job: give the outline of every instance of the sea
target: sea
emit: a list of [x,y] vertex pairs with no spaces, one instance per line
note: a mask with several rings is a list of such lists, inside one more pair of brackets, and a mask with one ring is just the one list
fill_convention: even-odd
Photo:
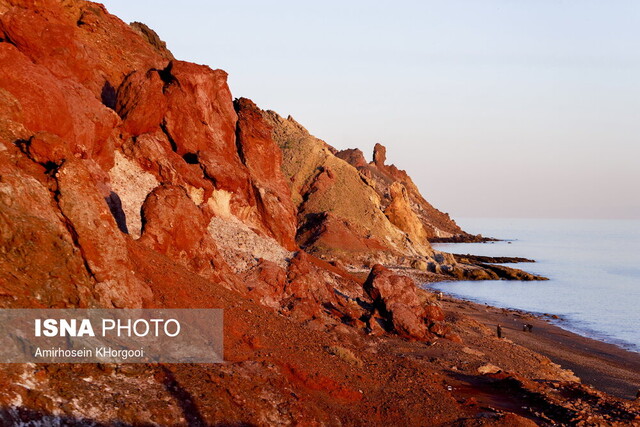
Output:
[[463,281],[434,283],[427,286],[456,297],[504,308],[514,308],[538,314],[558,315],[559,319],[553,320],[558,326],[587,337],[611,343],[631,351],[640,352],[640,220],[500,219],[484,219],[461,219],[456,221],[465,231],[503,240],[498,242],[445,244],[434,244],[434,248],[447,252],[491,256],[525,257],[537,261],[533,263],[503,264],[547,277],[551,280],[526,282],[514,281]]

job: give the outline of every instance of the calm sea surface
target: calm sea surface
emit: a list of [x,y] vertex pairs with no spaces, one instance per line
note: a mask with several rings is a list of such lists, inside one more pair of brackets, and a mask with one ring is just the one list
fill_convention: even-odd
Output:
[[447,252],[493,256],[515,256],[535,259],[537,263],[504,264],[548,277],[549,281],[535,282],[493,281],[471,282],[446,282],[433,284],[432,287],[455,296],[496,306],[521,309],[536,313],[547,313],[561,316],[558,325],[582,335],[606,341],[640,353],[640,220],[558,220],[536,219],[464,219],[457,221],[467,232],[509,240],[502,242],[471,244],[438,244],[433,247]]

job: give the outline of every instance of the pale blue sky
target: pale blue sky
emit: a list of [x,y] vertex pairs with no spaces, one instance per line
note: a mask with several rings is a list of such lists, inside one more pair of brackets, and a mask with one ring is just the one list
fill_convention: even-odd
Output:
[[408,171],[429,201],[455,217],[513,217],[640,218],[640,1],[541,0],[463,1],[237,1],[106,1],[107,9],[127,22],[142,21],[157,31],[177,58],[227,70],[233,96],[251,98],[261,107],[294,117],[314,134],[337,148],[359,147],[369,156],[375,142],[386,144],[389,161]]

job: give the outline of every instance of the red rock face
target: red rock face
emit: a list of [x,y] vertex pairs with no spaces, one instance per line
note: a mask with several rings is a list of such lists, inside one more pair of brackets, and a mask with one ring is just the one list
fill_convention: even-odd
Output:
[[119,87],[116,96],[115,110],[122,119],[124,127],[132,136],[136,136],[153,131],[159,127],[167,109],[167,100],[163,93],[164,83],[158,70],[150,70],[145,73],[136,70],[128,76]]
[[[334,292],[336,283],[358,296],[359,285],[342,270],[301,252],[296,244],[297,215],[288,184],[281,170],[283,156],[261,111],[247,98],[233,102],[224,71],[175,60],[159,40],[147,27],[137,25],[135,30],[105,12],[104,6],[83,2],[13,1],[0,5],[0,138],[8,153],[7,174],[14,196],[7,201],[13,214],[3,218],[13,240],[25,239],[41,225],[47,231],[34,239],[55,253],[47,257],[34,255],[34,263],[43,265],[14,286],[24,304],[136,307],[153,304],[153,292],[136,271],[142,267],[131,260],[148,249],[217,284],[254,296],[264,304],[304,313],[312,318],[322,315],[354,319],[361,315]],[[243,284],[227,265],[207,229],[211,215],[220,215],[225,193],[230,196],[226,209],[258,234],[272,237],[287,250],[298,251],[286,270],[264,260],[243,276],[250,284]],[[385,246],[356,226],[327,215],[319,220],[316,228],[306,230],[308,240],[345,253],[354,249],[373,252]],[[26,284],[48,269],[56,271],[58,275],[75,284],[75,288],[58,284],[60,292],[46,291],[38,303]],[[320,198],[340,179],[332,167],[325,167],[304,189]],[[127,218],[121,205],[136,202],[144,225],[139,241],[126,234],[133,218]],[[408,311],[395,307],[395,323],[412,335]],[[38,207],[40,218],[14,224],[12,218],[25,217],[30,203]],[[23,192],[39,198],[39,202],[16,203],[14,195]],[[148,173],[156,179],[146,193],[138,194],[140,179],[149,184]],[[361,151],[348,152],[348,159],[364,166]],[[46,259],[69,259],[65,267],[54,267]],[[114,178],[119,178],[118,195],[111,183]],[[116,156],[122,164],[114,169]]]
[[56,173],[59,191],[58,201],[60,210],[77,242],[90,273],[96,282],[94,294],[102,306],[129,307],[140,307],[153,297],[147,285],[138,279],[134,273],[135,268],[128,257],[126,238],[118,228],[113,215],[106,203],[87,166],[84,161],[67,161]]
[[[0,307],[85,307],[91,304],[93,300],[90,289],[93,281],[85,267],[80,251],[69,233],[56,208],[56,204],[46,184],[37,179],[24,169],[29,163],[20,166],[21,153],[10,154],[0,149],[0,240]],[[31,169],[35,173],[42,173],[44,168],[38,166]]]
[[[0,136],[4,147],[11,148],[18,168],[32,170],[36,182],[49,192],[50,204],[40,205],[41,210],[51,210],[58,225],[45,227],[49,232],[38,239],[43,242],[70,241],[75,256],[63,251],[64,243],[58,243],[65,258],[76,259],[76,267],[61,276],[76,284],[75,298],[63,290],[40,297],[50,305],[91,305],[136,307],[148,304],[152,296],[148,286],[140,281],[129,258],[130,238],[121,231],[127,228],[126,217],[113,209],[119,207],[120,199],[111,189],[109,173],[114,164],[114,152],[120,148],[128,161],[155,175],[159,183],[170,185],[153,192],[144,208],[146,227],[140,244],[147,245],[209,279],[231,286],[238,281],[221,258],[206,230],[209,214],[205,203],[216,187],[234,193],[232,205],[240,215],[251,207],[258,211],[247,168],[241,163],[235,143],[236,116],[224,72],[177,61],[168,64],[166,52],[159,50],[122,22],[106,13],[102,6],[83,2],[70,2],[64,5],[53,2],[15,2],[0,5],[0,98],[2,130]],[[24,222],[12,225],[8,216],[6,227],[13,228],[16,236],[22,236],[37,225]],[[17,218],[26,210],[13,210]],[[51,262],[62,254],[49,254]],[[258,228],[271,229],[257,220]],[[135,179],[128,184],[135,187]]]
[[168,61],[165,53],[158,50],[131,28],[115,17],[107,13],[103,5],[80,1],[59,2],[54,0],[34,1],[10,0],[8,5],[4,4],[0,5],[4,13],[0,15],[0,38],[7,39],[36,64],[48,69],[56,78],[67,79],[77,82],[86,88],[99,100],[103,100],[108,104],[113,101],[114,90],[131,71],[155,68],[163,69]]
[[163,128],[176,153],[198,161],[207,177],[214,182],[215,187],[232,193],[232,210],[239,215],[242,207],[251,206],[254,202],[249,181],[249,176],[239,157],[235,143],[235,134],[237,118],[226,81],[227,74],[221,70],[213,70],[204,66],[179,61],[175,61],[165,72],[168,85],[165,90],[168,106],[163,123]]
[[44,131],[58,136],[66,142],[71,153],[84,158],[94,157],[105,167],[109,166],[113,159],[101,151],[119,120],[116,115],[97,100],[88,89],[70,80],[60,80],[45,68],[36,65],[14,46],[8,43],[0,43],[0,88],[10,93],[16,100],[19,106],[23,125],[34,133]]
[[298,247],[295,242],[296,226],[296,210],[293,204],[289,186],[285,179],[281,169],[282,159],[281,151],[271,136],[272,129],[265,121],[260,110],[251,100],[241,98],[234,102],[238,116],[237,133],[237,143],[242,161],[250,173],[258,210],[260,223],[264,224],[269,234],[288,250],[294,250]]
[[[57,2],[15,2],[0,6],[0,100],[3,144],[10,144],[18,168],[32,170],[36,182],[50,192],[51,207],[63,233],[78,253],[78,270],[68,275],[87,274],[86,288],[74,298],[62,292],[60,303],[52,294],[44,299],[52,304],[136,306],[149,305],[150,291],[137,277],[129,256],[136,244],[146,246],[214,282],[245,292],[246,288],[224,262],[206,228],[214,210],[207,202],[217,190],[231,195],[228,210],[258,233],[270,236],[287,249],[295,251],[296,214],[287,184],[280,169],[281,154],[256,106],[250,100],[239,100],[234,107],[224,71],[175,60],[147,30],[138,33],[107,13],[101,5],[71,1],[63,7]],[[140,240],[132,244],[126,234],[128,220],[122,211],[121,195],[126,204],[137,187],[136,174],[150,172],[159,184],[141,207],[144,227]],[[271,300],[283,300],[286,273],[264,267],[257,277],[268,285]],[[116,150],[120,150],[130,169],[119,167],[122,195],[114,194],[110,181]],[[297,276],[286,283],[302,283]]]

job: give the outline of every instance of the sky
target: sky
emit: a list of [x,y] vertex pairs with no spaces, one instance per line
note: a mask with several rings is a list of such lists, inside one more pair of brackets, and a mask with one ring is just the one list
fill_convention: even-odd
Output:
[[337,1],[273,1],[105,0],[107,9],[127,22],[142,21],[156,31],[177,58],[227,70],[233,97],[248,97],[264,109],[274,110],[283,116],[291,115],[312,133],[338,149],[360,147],[370,160],[373,146],[377,141],[387,147],[387,161],[408,172],[429,202],[456,218],[488,217],[561,218],[640,218],[640,1],[545,0]]

